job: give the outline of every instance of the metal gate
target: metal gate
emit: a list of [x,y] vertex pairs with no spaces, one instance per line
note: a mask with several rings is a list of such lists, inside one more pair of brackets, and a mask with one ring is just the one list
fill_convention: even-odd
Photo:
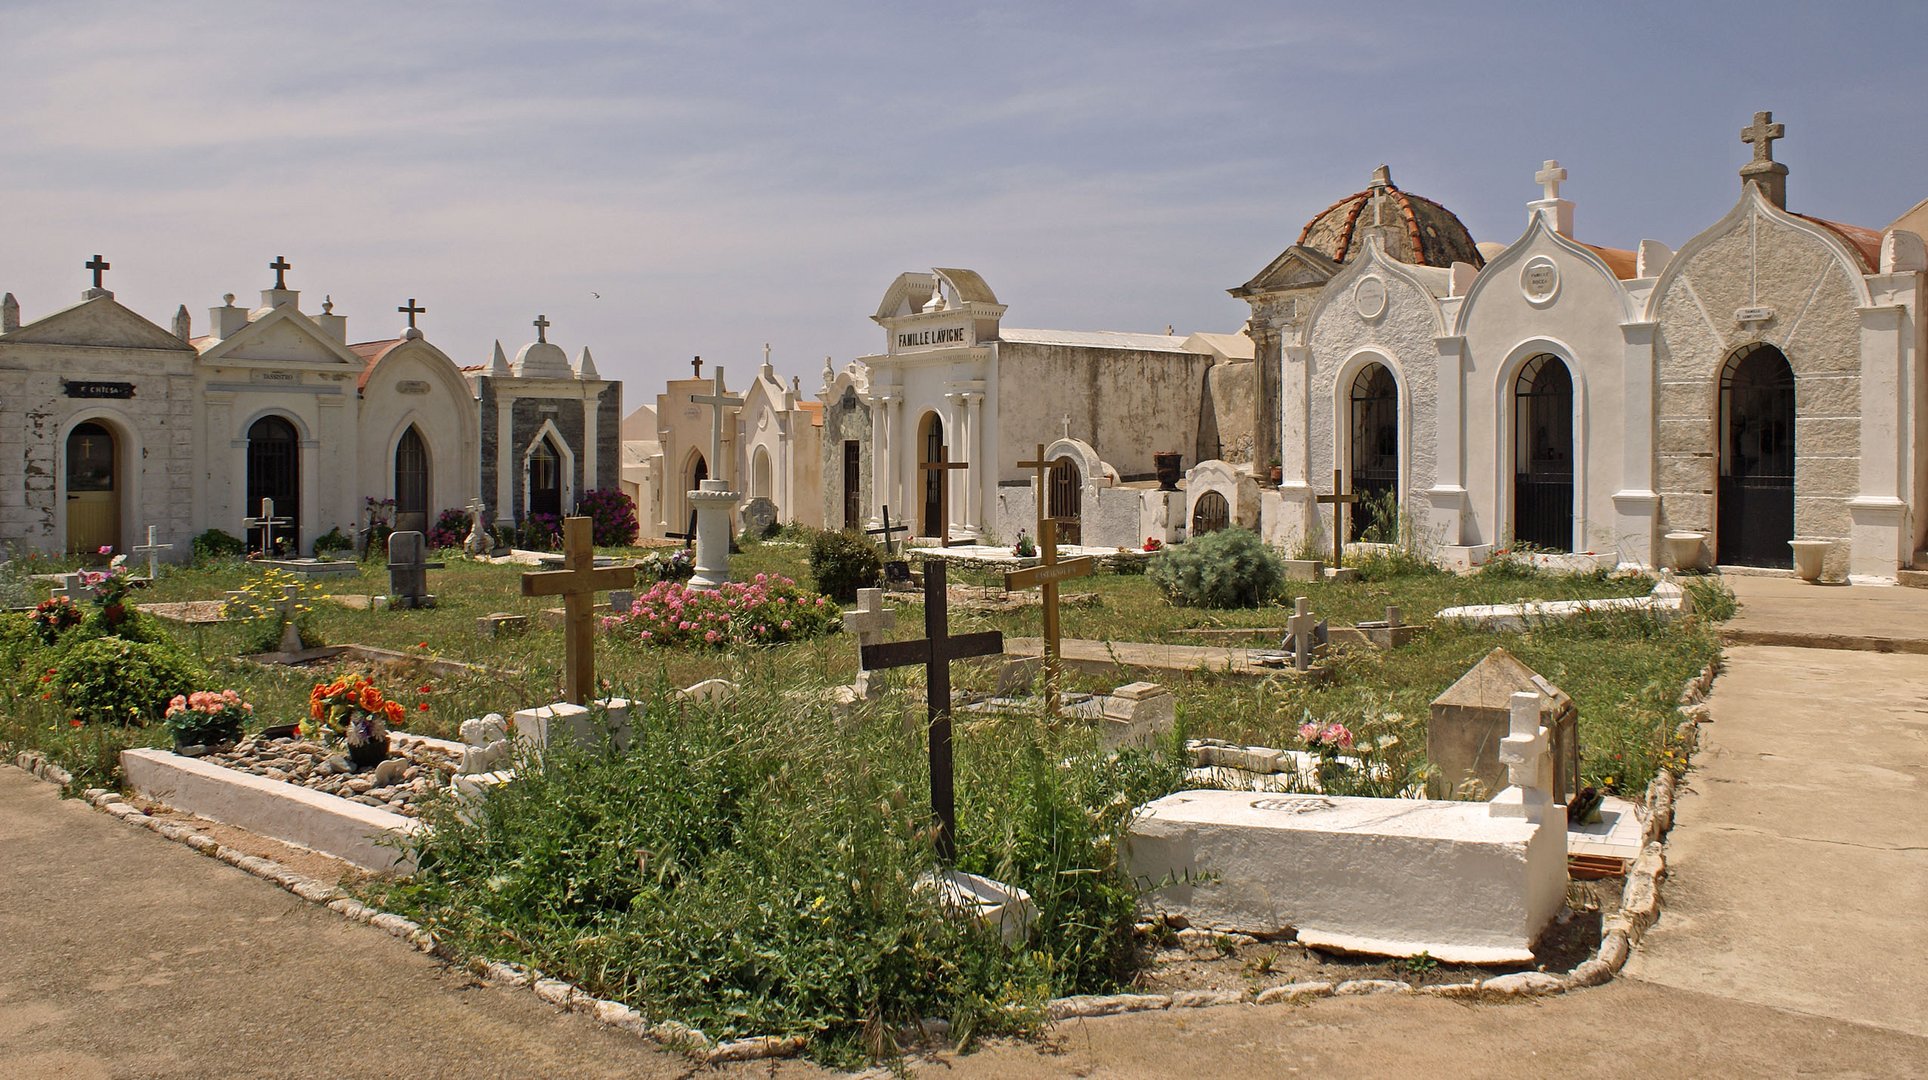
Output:
[[1562,360],[1544,353],[1529,361],[1517,379],[1515,392],[1516,456],[1513,527],[1513,541],[1548,551],[1569,551],[1573,541],[1573,394],[1570,374]]
[[1795,397],[1793,372],[1784,355],[1774,346],[1759,344],[1732,358],[1724,371],[1720,391],[1720,472],[1717,501],[1716,562],[1731,565],[1782,568],[1793,566],[1789,543],[1794,537]]
[[429,508],[429,469],[427,448],[417,428],[411,424],[398,440],[395,456],[395,492],[396,506],[394,526],[397,531],[427,531]]
[[1066,545],[1081,545],[1081,522],[1082,478],[1076,463],[1069,457],[1060,457],[1053,462],[1050,470],[1047,503],[1047,514],[1057,522],[1057,535],[1060,543]]
[[[245,516],[258,516],[264,498],[272,499],[275,518],[286,518],[290,524],[274,526],[277,550],[299,545],[300,520],[299,443],[295,427],[285,418],[270,416],[255,421],[248,431]],[[263,530],[258,526],[247,533],[248,551],[259,551],[264,543]]]
[[1192,536],[1200,536],[1227,528],[1230,522],[1229,504],[1221,492],[1207,491],[1199,496],[1194,506],[1191,530]]
[[1396,510],[1389,515],[1393,520],[1380,521],[1380,515],[1393,505],[1386,496],[1397,491],[1399,476],[1399,420],[1397,386],[1386,366],[1374,363],[1363,368],[1353,382],[1351,393],[1351,492],[1359,497],[1350,514],[1349,541],[1371,539],[1390,543],[1399,541]]
[[864,522],[861,494],[860,453],[859,441],[846,439],[843,444],[843,516],[845,529],[862,529]]
[[561,458],[547,437],[539,439],[529,458],[528,477],[527,509],[530,516],[542,514],[560,518],[562,510]]
[[[939,536],[945,533],[947,472],[941,469],[923,470],[923,511],[918,535]],[[946,460],[943,425],[940,419],[934,415],[929,416],[925,434],[922,462],[926,464]]]

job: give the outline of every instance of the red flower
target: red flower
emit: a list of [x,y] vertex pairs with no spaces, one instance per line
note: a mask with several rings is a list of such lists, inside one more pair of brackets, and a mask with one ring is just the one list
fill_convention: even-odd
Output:
[[417,688],[417,692],[425,695],[433,693],[433,688],[428,685],[424,685]]
[[69,726],[77,728],[83,726],[83,721],[76,719],[72,719]]
[[415,706],[416,710],[420,712],[428,712],[428,702],[424,701],[419,705]]
[[429,643],[425,641],[419,642],[416,647],[422,649],[426,649],[429,647]]

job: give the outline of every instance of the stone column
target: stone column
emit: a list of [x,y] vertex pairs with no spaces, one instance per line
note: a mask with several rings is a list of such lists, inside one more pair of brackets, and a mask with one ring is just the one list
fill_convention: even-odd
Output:
[[514,524],[513,490],[515,461],[512,412],[515,396],[504,391],[498,379],[496,387],[497,464],[496,473],[496,522],[500,525],[509,526]]
[[695,566],[690,585],[696,588],[712,589],[729,581],[729,549],[733,510],[742,493],[730,490],[729,482],[718,479],[701,481],[698,490],[688,492],[687,496],[696,513]]
[[[598,482],[598,419],[597,396],[593,388],[589,388],[583,403],[584,417],[583,436],[582,483],[576,493],[578,500],[584,491],[596,489],[600,486]],[[571,508],[565,507],[565,512]]]
[[1431,507],[1431,523],[1443,547],[1458,547],[1464,543],[1463,520],[1468,498],[1464,464],[1465,419],[1464,396],[1465,338],[1458,336],[1436,337],[1436,473],[1434,487],[1426,493]]
[[946,393],[949,430],[951,437],[946,439],[948,446],[956,446],[947,453],[947,460],[964,460],[968,467],[955,477],[947,475],[945,479],[945,513],[950,522],[950,530],[955,538],[966,530],[965,520],[969,511],[960,511],[959,502],[968,503],[968,491],[977,466],[975,460],[967,455],[969,445],[968,408],[960,393]]
[[[1268,319],[1256,316],[1249,322],[1255,348],[1254,376],[1253,452],[1249,470],[1252,475],[1266,478],[1272,457],[1285,457],[1280,451],[1287,434],[1282,427],[1284,416],[1281,399],[1284,356],[1279,328]],[[1288,466],[1284,475],[1292,475]]]
[[967,514],[970,526],[976,535],[981,538],[984,532],[984,511],[987,489],[994,488],[998,478],[998,464],[995,457],[987,447],[983,432],[982,418],[984,393],[972,392],[965,395],[970,420],[969,425],[973,471],[975,475],[968,494]]
[[894,399],[889,394],[880,394],[872,397],[873,427],[873,477],[869,524],[874,527],[880,524],[881,508],[891,502],[891,487],[894,470],[892,464],[893,445],[891,416]]
[[1623,323],[1623,432],[1620,488],[1611,496],[1615,505],[1614,542],[1623,549],[1623,557],[1635,554],[1644,565],[1661,566],[1658,530],[1659,497],[1654,490],[1656,453],[1656,390],[1654,352],[1655,322]]
[[[1858,493],[1849,503],[1853,534],[1846,567],[1851,579],[1894,580],[1897,568],[1913,562],[1902,483],[1907,474],[1906,457],[1911,450],[1906,421],[1909,389],[1904,374],[1907,355],[1905,308],[1900,305],[1878,305],[1860,309],[1860,413]],[[1837,558],[1830,558],[1829,572],[1836,572]],[[1802,426],[1797,413],[1797,431]]]

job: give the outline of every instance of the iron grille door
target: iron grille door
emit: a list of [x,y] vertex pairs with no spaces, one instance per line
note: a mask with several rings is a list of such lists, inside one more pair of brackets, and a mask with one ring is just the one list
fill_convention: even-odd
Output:
[[429,472],[427,448],[417,428],[412,425],[403,433],[397,445],[395,459],[395,490],[396,506],[395,529],[403,531],[427,532],[429,505]]
[[1516,384],[1517,460],[1521,466],[1515,475],[1513,540],[1544,550],[1571,551],[1573,532],[1573,396],[1571,378],[1563,361],[1544,354],[1528,362]]
[[1081,543],[1081,511],[1082,487],[1079,469],[1070,457],[1062,457],[1053,462],[1050,471],[1047,503],[1048,513],[1057,523],[1057,534],[1059,542],[1066,545],[1077,545]]
[[1717,561],[1724,564],[1787,569],[1793,565],[1789,541],[1794,538],[1795,399],[1793,374],[1785,356],[1772,346],[1760,345],[1737,357],[1724,374],[1721,387],[1722,453],[1717,504]]
[[843,505],[844,529],[862,529],[862,517],[859,443],[855,440],[846,440],[843,444]]
[[1398,520],[1380,522],[1379,513],[1388,494],[1398,491],[1399,420],[1397,386],[1385,365],[1368,364],[1354,380],[1351,397],[1351,490],[1361,500],[1350,508],[1348,540],[1362,541],[1369,533],[1386,542],[1398,541]]
[[[258,516],[264,498],[272,499],[275,517],[288,519],[289,524],[274,527],[277,552],[298,543],[300,526],[298,438],[294,426],[284,418],[272,416],[255,421],[248,431],[245,516]],[[264,541],[261,527],[248,532],[249,551],[260,550]]]

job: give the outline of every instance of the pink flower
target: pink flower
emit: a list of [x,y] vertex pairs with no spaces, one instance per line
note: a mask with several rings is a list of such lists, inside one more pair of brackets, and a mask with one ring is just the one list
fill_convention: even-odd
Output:
[[111,554],[113,550],[112,545],[102,545],[97,549],[97,554],[106,555]]
[[1320,731],[1316,724],[1308,722],[1300,725],[1298,731],[1301,741],[1309,744],[1318,741]]

